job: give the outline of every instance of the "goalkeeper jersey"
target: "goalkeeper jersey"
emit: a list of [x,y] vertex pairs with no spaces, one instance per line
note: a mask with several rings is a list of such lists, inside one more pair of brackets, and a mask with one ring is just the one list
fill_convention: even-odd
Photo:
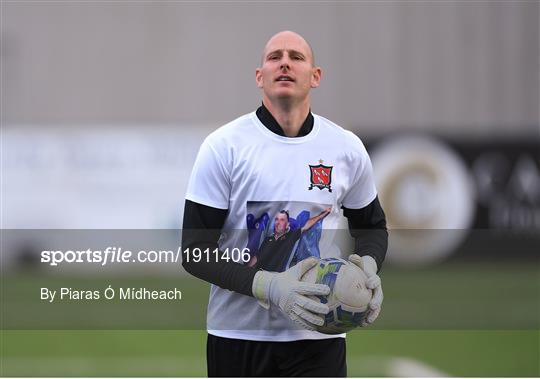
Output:
[[[246,254],[230,254],[240,263],[257,267],[257,262],[280,262],[274,267],[264,267],[273,271],[283,271],[305,257],[347,257],[351,252],[342,253],[334,243],[334,235],[340,224],[340,208],[361,209],[374,201],[376,194],[370,159],[362,143],[358,137],[320,116],[314,115],[313,129],[305,136],[290,138],[273,133],[264,126],[253,112],[237,119],[215,131],[205,139],[199,151],[188,186],[186,199],[210,207],[229,210],[219,241],[220,250],[230,252],[236,249],[250,252]],[[208,308],[207,323],[208,333],[222,337],[264,341],[285,341],[336,337],[301,329],[273,306],[268,310],[261,307],[255,298],[212,285]],[[288,232],[299,236],[289,251],[271,249],[268,245],[276,229],[277,215],[286,210]],[[331,213],[300,234],[299,230],[305,226],[308,220],[331,207]],[[277,259],[267,256],[278,251],[281,256]]]

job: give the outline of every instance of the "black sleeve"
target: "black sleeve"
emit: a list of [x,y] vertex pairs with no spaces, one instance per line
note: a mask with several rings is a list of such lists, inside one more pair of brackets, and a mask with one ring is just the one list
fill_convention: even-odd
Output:
[[386,225],[386,218],[377,196],[370,204],[363,208],[359,209],[351,209],[343,207],[345,217],[347,217],[350,231],[355,240],[355,253],[361,256],[368,255],[374,258],[379,271],[385,258],[388,244],[388,233]]
[[196,262],[192,259],[186,259],[186,250],[191,250],[198,247],[202,251],[208,248],[212,251],[218,247],[218,242],[227,214],[228,210],[220,209],[206,206],[186,199],[184,210],[182,241],[183,260],[182,264],[185,270],[196,277],[219,286],[245,295],[252,296],[252,287],[253,279],[257,270],[254,268],[245,266],[238,263],[225,261],[217,262],[213,258],[206,262],[204,253],[200,262]]

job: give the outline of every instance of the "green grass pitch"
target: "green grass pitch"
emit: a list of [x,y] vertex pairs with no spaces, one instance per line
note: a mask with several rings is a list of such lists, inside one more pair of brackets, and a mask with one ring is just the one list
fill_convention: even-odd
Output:
[[[3,353],[1,363],[1,376],[206,376],[205,345],[206,333],[202,331],[4,331],[2,335]],[[406,373],[420,375],[424,373],[415,366],[410,367],[399,365],[402,360],[417,362],[446,375],[457,376],[540,376],[538,363],[540,335],[538,331],[376,331],[363,330],[348,334],[347,340],[348,376],[395,376]]]
[[[385,305],[377,327],[355,330],[347,335],[348,376],[436,376],[539,377],[540,373],[539,290],[540,284],[538,267],[533,265],[501,266],[497,265],[449,266],[417,271],[399,271],[389,268],[384,270]],[[206,332],[201,327],[190,330],[1,330],[0,376],[206,376],[205,352]],[[25,291],[32,287],[27,279],[20,277],[12,280],[3,279],[3,284],[22,283],[16,288],[6,288],[2,290],[3,311],[21,302]],[[192,306],[202,306],[206,301],[207,287],[193,291],[205,298]],[[440,322],[440,317],[457,320],[456,327]],[[89,279],[101,285],[101,279]],[[189,294],[186,287],[186,302]]]

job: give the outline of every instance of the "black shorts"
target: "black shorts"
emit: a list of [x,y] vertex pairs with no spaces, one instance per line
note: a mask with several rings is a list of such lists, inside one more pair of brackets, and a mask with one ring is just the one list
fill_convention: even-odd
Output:
[[335,338],[319,340],[303,340],[287,342],[267,342],[232,339],[214,336],[209,334],[207,342],[207,365],[209,377],[337,377],[346,377],[346,347],[344,338]]

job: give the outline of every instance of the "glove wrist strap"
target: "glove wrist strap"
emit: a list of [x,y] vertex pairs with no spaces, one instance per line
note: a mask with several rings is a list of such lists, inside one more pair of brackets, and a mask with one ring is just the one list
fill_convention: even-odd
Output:
[[252,286],[252,290],[253,296],[259,300],[259,304],[265,308],[268,309],[270,305],[269,302],[269,296],[270,284],[272,280],[272,273],[265,271],[260,270],[255,274]]

